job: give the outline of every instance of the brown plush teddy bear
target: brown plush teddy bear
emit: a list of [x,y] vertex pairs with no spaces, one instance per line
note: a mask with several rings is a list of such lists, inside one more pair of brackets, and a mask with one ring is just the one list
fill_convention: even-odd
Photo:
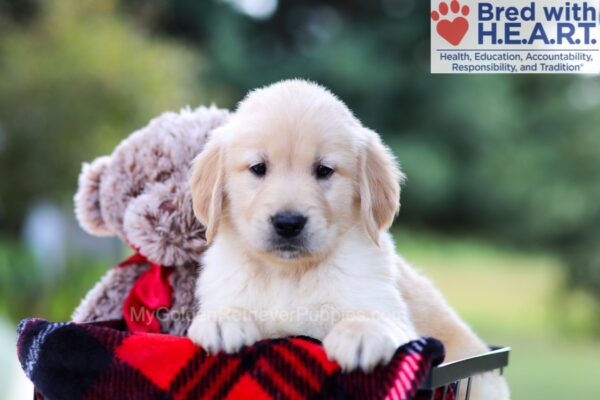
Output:
[[228,120],[229,112],[223,109],[201,107],[194,110],[184,109],[178,113],[168,112],[154,119],[145,127],[133,133],[121,143],[110,156],[101,157],[83,166],[75,199],[75,214],[82,228],[90,234],[98,236],[117,236],[136,251],[136,255],[109,271],[85,297],[72,316],[74,322],[88,322],[122,319],[127,309],[144,311],[146,315],[131,315],[125,318],[130,329],[162,332],[181,336],[185,335],[195,311],[194,293],[200,255],[205,249],[204,228],[194,216],[188,183],[188,171],[193,158],[202,150],[211,131]]

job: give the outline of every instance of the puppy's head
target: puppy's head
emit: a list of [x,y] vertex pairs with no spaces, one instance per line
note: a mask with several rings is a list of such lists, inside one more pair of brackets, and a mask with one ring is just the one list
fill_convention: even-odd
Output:
[[195,214],[207,227],[207,240],[211,240],[220,228],[234,234],[241,245],[256,254],[294,262],[322,258],[332,250],[346,231],[360,224],[373,242],[378,243],[380,232],[390,226],[399,208],[400,180],[402,176],[390,151],[384,146],[376,133],[363,127],[342,102],[321,86],[300,80],[282,82],[251,92],[241,103],[229,123],[216,130],[204,151],[194,160],[191,183]]

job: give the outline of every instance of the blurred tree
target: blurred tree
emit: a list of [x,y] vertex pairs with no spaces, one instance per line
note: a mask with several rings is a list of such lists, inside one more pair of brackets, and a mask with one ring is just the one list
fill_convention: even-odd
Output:
[[[202,49],[209,63],[201,77],[217,92],[225,94],[224,99],[238,99],[248,90],[283,78],[300,77],[312,79],[329,87],[348,103],[365,124],[379,130],[397,154],[408,176],[400,223],[427,226],[451,231],[472,229],[505,242],[528,246],[542,246],[565,257],[570,283],[585,288],[600,301],[600,134],[600,80],[596,77],[583,76],[431,75],[429,71],[429,3],[410,0],[333,0],[315,1],[237,0],[206,2],[175,0],[167,2],[144,2],[137,0],[121,0],[122,7],[131,17],[150,29],[177,37]],[[250,3],[252,11],[273,3],[276,8],[266,15],[257,16],[247,11]]]
[[17,23],[25,24],[31,20],[36,16],[39,9],[39,0],[0,0],[0,33],[2,28],[2,19],[9,19]]
[[117,143],[132,130],[145,124],[150,118],[167,109],[174,109],[203,100],[196,77],[201,61],[189,49],[172,41],[149,36],[115,12],[114,2],[102,2],[70,0],[59,0],[42,3],[35,24],[22,25],[13,23],[4,15],[3,33],[0,37],[0,214],[1,230],[14,235],[18,232],[25,213],[32,203],[43,199],[62,200],[71,197],[76,188],[76,178],[82,162],[112,150]]

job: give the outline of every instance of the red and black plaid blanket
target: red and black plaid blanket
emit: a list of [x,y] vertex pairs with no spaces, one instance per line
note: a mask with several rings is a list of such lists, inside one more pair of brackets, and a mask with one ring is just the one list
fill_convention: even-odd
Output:
[[186,338],[160,334],[122,331],[116,324],[104,326],[90,324],[54,323],[39,319],[27,319],[19,324],[18,356],[24,370],[36,387],[39,397],[49,400],[106,399],[185,399],[212,398],[241,399],[414,399],[421,384],[432,367],[440,363],[444,356],[443,345],[435,339],[423,338],[400,347],[388,365],[379,367],[367,375],[360,371],[341,373],[338,365],[328,360],[320,343],[310,338],[298,337],[283,339],[266,340],[245,348],[235,355],[209,355]]

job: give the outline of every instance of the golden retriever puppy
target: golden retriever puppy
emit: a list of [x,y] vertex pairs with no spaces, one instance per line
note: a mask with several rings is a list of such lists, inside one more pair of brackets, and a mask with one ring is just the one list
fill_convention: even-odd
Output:
[[[214,131],[205,149],[196,159],[192,168],[191,187],[195,214],[206,227],[206,236],[211,245],[202,259],[204,267],[197,284],[199,311],[188,330],[188,336],[209,351],[235,352],[244,346],[265,338],[305,335],[321,340],[328,356],[346,370],[361,368],[366,371],[389,360],[398,346],[422,335],[434,336],[444,342],[450,360],[487,351],[486,346],[455,314],[432,284],[396,255],[393,240],[387,231],[399,209],[401,173],[392,154],[376,133],[364,127],[345,105],[331,93],[319,85],[301,80],[288,80],[253,91],[242,101],[228,123]],[[502,377],[491,376],[480,379],[485,399],[506,399],[509,394]]]

